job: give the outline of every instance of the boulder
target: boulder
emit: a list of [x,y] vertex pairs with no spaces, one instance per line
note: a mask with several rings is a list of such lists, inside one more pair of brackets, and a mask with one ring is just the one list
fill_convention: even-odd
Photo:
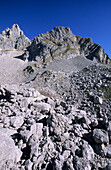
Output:
[[97,96],[95,96],[94,99],[94,104],[102,104],[103,103],[103,99],[101,97]]
[[22,152],[16,147],[14,141],[10,138],[12,137],[10,137],[5,134],[1,132],[0,135],[0,154],[1,152],[0,157],[0,169],[4,169],[5,168],[2,168],[7,166],[7,162],[11,163],[9,162],[11,162],[12,165],[20,161],[21,155],[22,157]]
[[30,169],[31,170],[33,165],[33,163],[29,160],[31,159],[29,159],[25,161],[25,168],[28,170]]
[[40,140],[41,136],[42,138],[43,132],[43,124],[41,123],[37,123],[36,126],[36,134]]
[[92,147],[86,142],[84,142],[84,144],[82,146],[82,156],[88,160],[91,161],[95,160],[94,159],[94,151]]
[[105,147],[104,146],[103,151],[105,156],[109,158],[111,158],[111,145],[109,145]]
[[100,144],[105,143],[109,143],[109,139],[107,131],[106,131],[102,129],[94,129],[93,132],[93,138],[96,143]]
[[43,113],[48,112],[52,109],[51,108],[50,104],[42,102],[38,103],[40,102],[36,103],[33,103],[33,106],[36,107],[39,112],[45,112]]
[[109,164],[103,169],[106,170],[111,170],[111,163],[107,163]]
[[77,170],[91,170],[91,166],[90,162],[86,159],[84,158],[80,158],[76,156],[74,159],[74,168]]
[[11,117],[11,125],[17,129],[21,127],[24,121],[24,117],[22,116],[15,116]]

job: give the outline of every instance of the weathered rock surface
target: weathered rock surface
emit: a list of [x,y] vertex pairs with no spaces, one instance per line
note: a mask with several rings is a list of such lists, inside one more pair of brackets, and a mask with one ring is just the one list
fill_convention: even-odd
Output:
[[[60,27],[56,27],[49,32],[42,34],[38,35],[40,36],[35,37],[28,49],[30,55],[28,59],[31,60],[36,60],[39,64],[40,66],[40,63],[47,64],[51,62],[52,60],[60,58],[73,58],[76,56],[82,55],[88,59],[97,61],[97,62],[106,64],[110,63],[110,59],[101,46],[98,45],[92,42],[91,38],[83,38],[79,36],[74,35],[70,29],[69,27],[64,27],[58,26]],[[42,62],[41,60],[40,58],[42,58]]]
[[8,28],[0,34],[0,50],[4,51],[5,50],[12,50],[16,49],[18,50],[22,49],[26,49],[23,54],[20,58],[26,61],[36,61],[37,66],[40,67],[40,65],[43,65],[44,67],[51,62],[56,59],[65,58],[70,59],[68,58],[73,58],[76,56],[82,56],[88,59],[99,62],[100,63],[108,64],[110,63],[110,59],[101,46],[98,45],[92,42],[91,38],[83,38],[79,36],[73,34],[69,27],[56,27],[49,32],[42,34],[41,34],[36,37],[31,41],[24,35],[22,30],[21,30],[17,24],[14,24],[11,29]]
[[[110,67],[93,65],[88,67],[77,73],[74,73],[69,76],[61,77],[51,84],[53,74],[51,70],[49,75],[41,73],[40,79],[34,80],[36,84],[36,88],[32,87],[35,86],[34,82],[29,82],[28,84],[14,85],[2,85],[0,89],[0,131],[2,131],[1,140],[4,139],[5,142],[8,137],[8,152],[11,152],[11,157],[5,157],[5,151],[1,155],[1,165],[2,169],[8,168],[29,169],[61,169],[83,170],[100,169],[106,169],[110,167],[111,161],[111,153],[110,122],[111,118],[110,114],[111,110],[110,91],[107,95],[107,90],[110,90],[111,84],[110,75],[111,77]],[[47,76],[48,80],[44,85],[44,80]],[[50,92],[46,89],[52,89],[55,93]],[[95,102],[94,98],[101,99]],[[37,88],[41,85],[41,89]],[[7,138],[3,137],[7,135]],[[2,159],[3,155],[5,159]]]
[[10,137],[5,133],[1,130],[0,131],[0,154],[1,152],[0,157],[0,169],[4,169],[8,168],[11,169],[15,163],[16,165],[18,161],[19,162],[22,155],[22,153],[19,149],[19,148],[16,147],[14,141],[10,138],[12,137]]
[[94,129],[93,133],[93,137],[96,143],[102,144],[103,143],[109,143],[109,139],[108,134],[105,130],[101,129]]
[[0,50],[4,50],[3,51],[7,50],[11,51],[9,50],[19,49],[17,50],[23,49],[30,45],[31,41],[24,35],[22,30],[21,30],[17,24],[14,24],[11,29],[7,28],[6,30],[1,33],[3,34],[0,34]]

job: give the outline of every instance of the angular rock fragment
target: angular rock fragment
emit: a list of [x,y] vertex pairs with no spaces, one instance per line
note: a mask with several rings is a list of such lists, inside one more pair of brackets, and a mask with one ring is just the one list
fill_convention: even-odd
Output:
[[[14,141],[10,138],[12,137],[10,137],[5,134],[1,132],[0,135],[0,154],[1,152],[0,157],[0,169],[5,169],[7,166],[7,162],[9,162],[9,166],[12,166],[16,163],[16,165],[18,161],[19,162],[22,155],[22,152],[16,147]],[[11,168],[13,167],[9,167]]]
[[105,143],[109,143],[109,139],[108,134],[105,130],[101,129],[94,129],[93,132],[93,138],[96,143],[100,144]]
[[93,161],[94,159],[94,151],[92,147],[86,142],[84,142],[82,146],[82,153],[83,157],[90,161]]
[[87,170],[91,170],[91,166],[90,162],[86,159],[84,158],[80,158],[76,156],[74,159],[74,166],[76,170],[84,170],[82,169]]

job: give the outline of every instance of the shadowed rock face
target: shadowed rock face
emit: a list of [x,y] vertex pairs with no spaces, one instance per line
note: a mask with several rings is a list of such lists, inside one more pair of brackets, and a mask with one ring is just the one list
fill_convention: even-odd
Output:
[[24,35],[22,30],[21,30],[17,24],[14,24],[11,29],[7,28],[6,30],[1,33],[3,34],[0,34],[0,50],[8,50],[19,49],[23,49],[29,45],[30,44],[30,40]]
[[93,43],[91,39],[92,38],[78,38],[78,36],[76,36],[78,39],[78,43],[80,46],[80,50],[83,55],[88,59],[92,60],[96,60],[97,62],[105,64],[109,64],[110,62],[110,60],[108,56],[105,52],[103,48],[97,44]]
[[55,28],[49,32],[42,34],[41,34],[33,39],[31,46],[28,49],[30,53],[29,61],[30,60],[39,60],[39,56],[43,58],[43,62],[51,61],[51,59],[59,58],[63,57],[68,58],[73,58],[76,56],[81,55],[91,60],[94,60],[100,63],[108,64],[110,61],[109,57],[108,56],[105,52],[102,47],[92,42],[91,38],[83,38],[79,36],[73,34],[69,27],[62,27],[60,26]]

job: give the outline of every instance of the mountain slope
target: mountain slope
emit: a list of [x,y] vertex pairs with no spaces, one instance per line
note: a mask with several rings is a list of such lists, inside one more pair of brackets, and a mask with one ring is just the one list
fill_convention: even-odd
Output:
[[40,36],[35,37],[30,46],[27,48],[30,54],[29,56],[29,60],[35,60],[39,61],[41,57],[43,59],[43,63],[45,63],[49,62],[54,59],[59,58],[73,58],[76,56],[81,55],[91,60],[95,60],[100,63],[106,64],[110,63],[110,60],[108,56],[105,52],[102,47],[92,42],[93,41],[89,38],[83,38],[79,36],[74,35],[70,29],[71,28],[65,27],[64,27],[58,26],[60,27],[56,27],[49,32],[42,34],[38,35]]

